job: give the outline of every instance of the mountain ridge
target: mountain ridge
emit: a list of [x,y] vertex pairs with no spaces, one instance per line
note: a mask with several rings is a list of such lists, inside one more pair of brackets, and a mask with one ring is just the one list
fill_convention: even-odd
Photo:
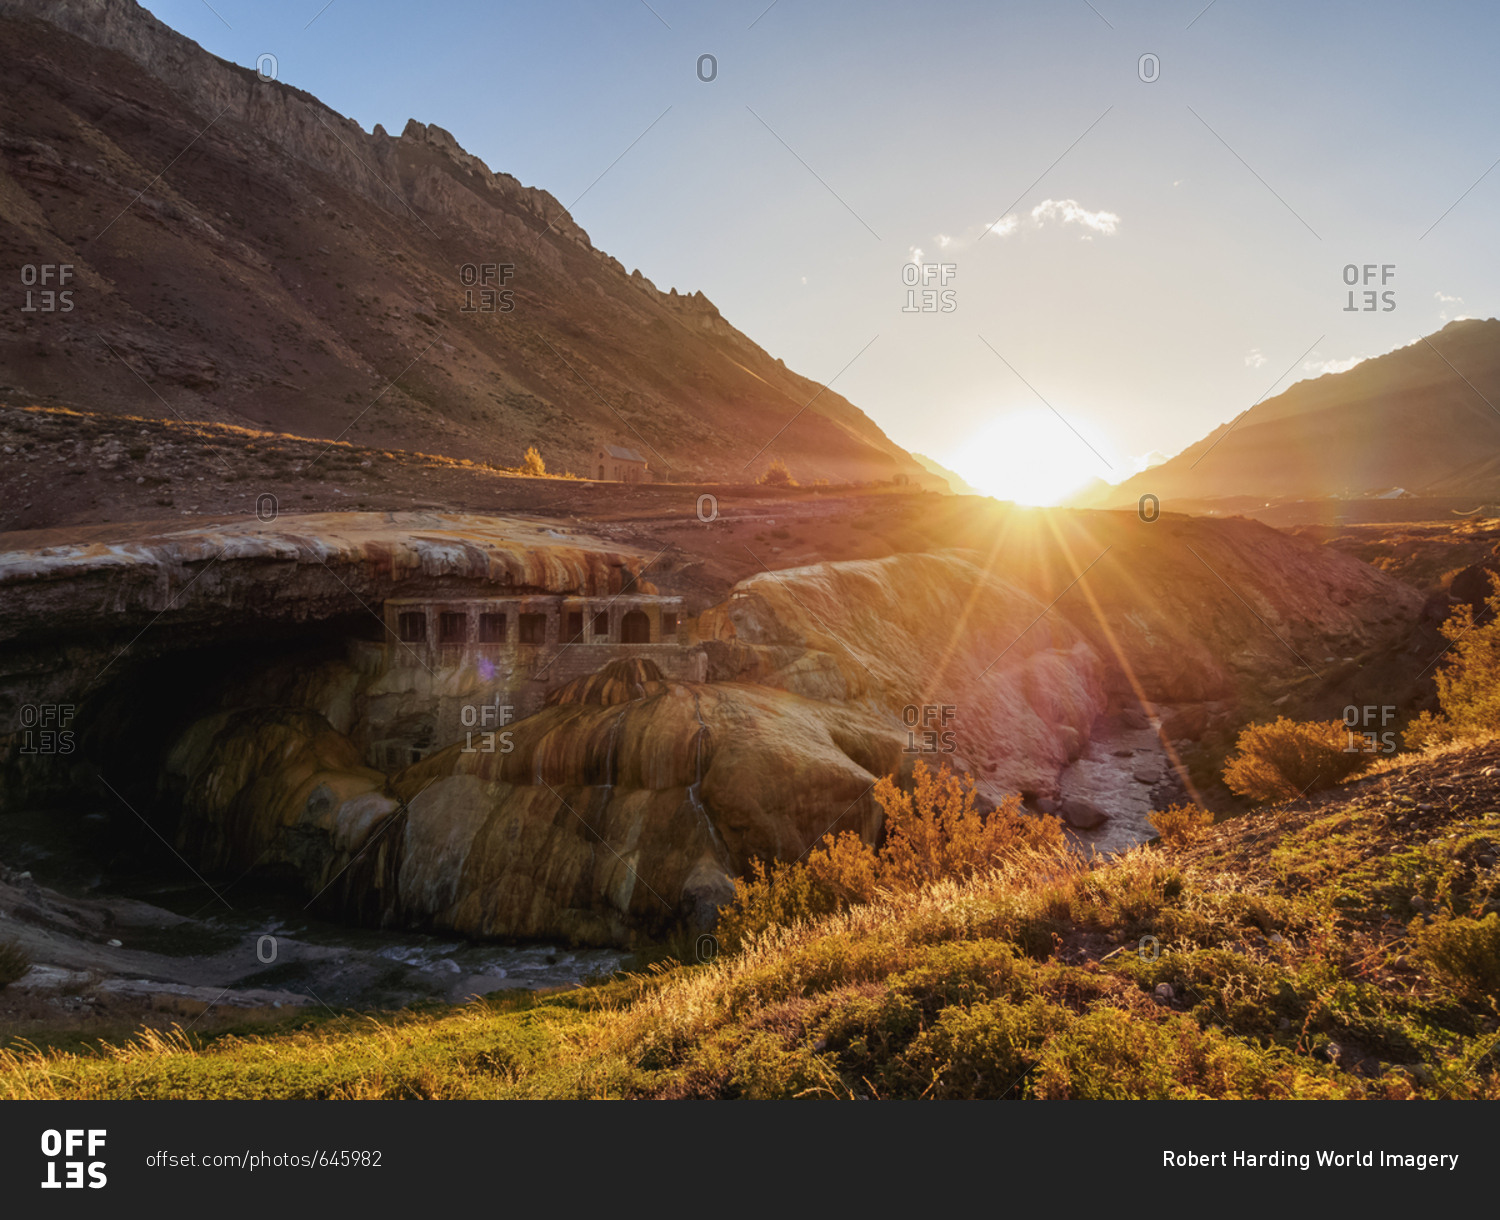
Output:
[[1239,497],[1275,500],[1370,496],[1398,488],[1421,495],[1469,495],[1492,500],[1500,490],[1500,341],[1500,319],[1456,319],[1435,333],[1339,372],[1304,380],[1238,414],[1164,462],[1111,487],[1092,487],[1071,502],[1077,507],[1130,507],[1146,494],[1157,496],[1165,508],[1183,512]]
[[590,474],[594,450],[611,442],[642,449],[659,478],[750,479],[776,456],[801,480],[870,481],[896,477],[943,489],[931,475],[843,396],[791,371],[730,324],[703,293],[665,292],[600,249],[549,192],[490,169],[441,127],[411,119],[399,136],[363,129],[308,93],[213,56],[129,0],[0,0],[10,72],[17,85],[0,104],[0,195],[7,201],[0,245],[17,266],[70,265],[73,309],[0,322],[0,356],[16,394],[313,433],[513,463],[534,443],[553,466]]

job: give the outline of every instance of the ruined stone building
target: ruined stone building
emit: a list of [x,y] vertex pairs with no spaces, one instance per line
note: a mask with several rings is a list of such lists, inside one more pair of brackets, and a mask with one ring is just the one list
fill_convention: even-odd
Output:
[[371,722],[370,763],[380,768],[400,767],[457,741],[468,741],[542,709],[549,692],[618,658],[649,657],[667,678],[703,682],[707,663],[703,649],[690,639],[681,618],[681,598],[649,594],[585,596],[539,593],[492,597],[387,599],[384,603],[383,673],[370,689],[368,712]]

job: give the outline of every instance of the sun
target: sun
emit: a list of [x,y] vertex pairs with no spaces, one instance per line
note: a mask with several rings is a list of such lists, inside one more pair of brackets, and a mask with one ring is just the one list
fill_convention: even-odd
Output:
[[999,499],[1035,506],[1054,505],[1108,470],[1089,444],[1056,415],[1048,411],[1024,409],[998,416],[973,436],[961,455],[954,456],[953,468],[973,486]]

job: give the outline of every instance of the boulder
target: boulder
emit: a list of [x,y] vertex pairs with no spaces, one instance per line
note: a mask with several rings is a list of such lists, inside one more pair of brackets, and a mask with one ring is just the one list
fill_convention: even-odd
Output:
[[1072,827],[1083,830],[1096,829],[1110,820],[1109,815],[1092,802],[1082,797],[1067,797],[1062,800],[1059,811],[1064,820]]

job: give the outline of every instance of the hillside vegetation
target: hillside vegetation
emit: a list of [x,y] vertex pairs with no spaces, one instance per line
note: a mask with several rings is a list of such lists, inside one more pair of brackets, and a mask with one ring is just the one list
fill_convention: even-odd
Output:
[[[1153,815],[1158,841],[1106,860],[1079,856],[1055,819],[1026,816],[1015,799],[980,817],[972,779],[917,765],[909,792],[884,779],[875,788],[887,822],[878,848],[846,831],[794,862],[753,868],[719,921],[723,955],[689,966],[673,958],[565,994],[499,993],[460,1007],[386,1014],[327,1013],[278,1031],[196,1037],[189,1027],[80,1046],[16,1044],[0,1051],[0,1098],[1247,1098],[1500,1099],[1500,747],[1491,694],[1500,650],[1500,612],[1481,624],[1463,610],[1447,626],[1454,648],[1438,678],[1442,712],[1415,727],[1423,752],[1379,760],[1358,754],[1364,775],[1215,825],[1207,811],[1180,805]],[[1247,729],[1232,762],[1262,801],[1329,764],[1336,725],[1282,721]]]
[[0,1065],[0,1097],[501,1098],[505,1097],[1144,1098],[1197,1097],[1500,1098],[1496,983],[1500,946],[1495,845],[1500,835],[1500,744],[1451,745],[1309,799],[1280,804],[1094,865],[1045,841],[1004,841],[982,869],[971,860],[956,877],[880,886],[872,899],[750,933],[742,947],[703,964],[664,963],[564,994],[499,993],[459,1008],[372,1015],[328,1013],[279,1030],[204,1038],[189,1030],[90,1047],[11,1046]]

